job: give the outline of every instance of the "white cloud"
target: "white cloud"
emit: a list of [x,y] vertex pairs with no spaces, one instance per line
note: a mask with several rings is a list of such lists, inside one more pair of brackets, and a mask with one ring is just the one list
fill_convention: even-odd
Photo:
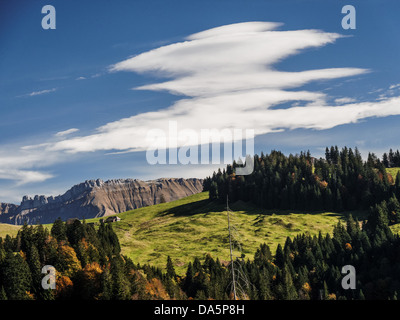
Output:
[[57,88],[51,88],[53,89],[48,89],[44,90],[31,92],[32,93],[26,94],[29,96],[35,96],[44,94],[53,92],[57,90]]
[[81,77],[78,77],[74,80],[84,80],[87,78],[83,76],[79,76]]
[[36,182],[42,182],[49,179],[53,177],[53,175],[51,174],[41,172],[37,171],[27,170],[19,170],[13,169],[9,170],[9,169],[6,170],[0,169],[0,179],[10,180],[14,180],[18,183],[16,184],[19,185]]
[[72,128],[64,131],[57,132],[55,135],[57,137],[62,137],[79,131],[80,130],[76,128]]
[[[168,108],[153,112],[144,113],[107,124],[99,128],[91,135],[67,139],[55,143],[49,150],[61,150],[73,153],[109,150],[118,152],[146,150],[149,143],[145,136],[150,129],[158,128],[168,132],[168,120],[176,120],[180,129],[190,128],[197,131],[202,129],[245,128],[255,129],[257,135],[277,131],[275,130],[302,128],[324,129],[345,123],[356,122],[358,118],[351,115],[351,106],[347,109],[326,105],[327,96],[322,92],[296,91],[292,89],[313,81],[341,78],[364,74],[369,70],[357,68],[332,68],[291,72],[284,72],[274,69],[273,65],[291,55],[298,54],[301,50],[318,47],[333,43],[342,36],[338,34],[312,30],[278,31],[274,29],[281,24],[265,22],[251,22],[224,26],[204,31],[187,37],[185,41],[160,47],[120,62],[110,67],[110,71],[130,71],[142,73],[153,73],[157,76],[167,77],[172,80],[145,85],[134,89],[164,91],[188,97],[176,102]],[[300,107],[296,106],[286,109],[275,109],[282,103],[287,102],[295,104],[301,101],[307,104]]]
[[338,104],[346,104],[356,102],[356,99],[347,97],[342,97],[344,98],[339,98],[335,99],[335,103]]
[[400,87],[400,84],[394,84],[390,86],[389,89],[392,90]]

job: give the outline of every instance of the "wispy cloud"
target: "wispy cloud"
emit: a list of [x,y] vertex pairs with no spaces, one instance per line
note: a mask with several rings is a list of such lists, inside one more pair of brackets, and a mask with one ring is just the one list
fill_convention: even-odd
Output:
[[352,103],[356,102],[356,99],[347,97],[342,97],[344,98],[339,98],[335,99],[335,103],[338,104],[345,104]]
[[[296,72],[285,72],[274,69],[274,64],[305,49],[319,47],[334,43],[342,35],[313,30],[275,31],[282,24],[267,22],[250,22],[224,26],[191,35],[182,42],[170,44],[138,55],[111,66],[109,71],[130,71],[140,73],[149,73],[172,79],[165,82],[155,83],[133,88],[139,90],[167,91],[174,94],[187,96],[169,107],[155,112],[144,113],[107,124],[98,128],[96,132],[90,135],[63,140],[54,144],[50,149],[74,153],[100,150],[125,151],[136,151],[145,150],[149,144],[146,135],[150,129],[158,128],[168,132],[168,120],[172,119],[178,122],[180,129],[190,128],[198,131],[204,128],[222,129],[227,128],[254,128],[257,134],[263,134],[279,130],[300,128],[325,129],[342,124],[354,122],[368,113],[374,116],[373,112],[361,109],[367,107],[362,105],[330,106],[326,103],[328,97],[324,93],[292,89],[313,81],[342,78],[365,74],[369,70],[357,68],[334,68],[307,70]],[[292,102],[294,106],[288,109],[279,109],[279,104]],[[300,107],[295,105],[300,101],[304,104]],[[177,145],[186,143],[181,140]]]
[[52,174],[44,173],[39,171],[25,170],[5,170],[1,169],[0,172],[0,179],[11,180],[13,180],[17,182],[17,186],[29,183],[38,182],[42,182],[49,179],[53,177],[53,175]]
[[57,137],[63,137],[79,131],[80,130],[76,128],[72,128],[64,131],[57,132],[55,135]]
[[41,95],[49,93],[54,92],[58,89],[56,88],[51,88],[53,89],[49,89],[38,91],[34,91],[26,95],[29,96],[34,96]]
[[26,149],[22,148],[12,148],[8,146],[0,149],[0,154],[4,155],[0,157],[0,179],[15,181],[17,185],[21,185],[29,183],[42,182],[53,177],[53,174],[47,172],[42,170],[45,167],[60,160],[59,156],[53,153],[43,154],[43,147],[29,148]]

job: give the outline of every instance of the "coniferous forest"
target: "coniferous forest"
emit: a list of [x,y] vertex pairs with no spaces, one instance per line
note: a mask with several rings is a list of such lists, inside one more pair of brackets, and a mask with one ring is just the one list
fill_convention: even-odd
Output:
[[395,178],[386,172],[385,164],[373,154],[369,153],[367,161],[363,161],[361,155],[357,149],[353,150],[346,147],[339,151],[337,147],[326,148],[325,158],[314,159],[309,152],[286,156],[280,152],[274,150],[268,155],[261,154],[254,157],[254,172],[246,176],[236,176],[234,172],[236,164],[228,165],[226,169],[216,172],[204,181],[204,189],[210,191],[210,199],[218,199],[225,202],[228,195],[230,203],[241,200],[246,202],[250,201],[259,206],[268,209],[275,209],[307,211],[329,211],[338,212],[358,210],[368,210],[372,206],[381,206],[386,211],[390,224],[398,223],[399,219],[398,212],[399,208],[400,188],[400,172]]
[[[371,153],[364,162],[358,151],[345,148],[339,151],[337,147],[326,148],[325,159],[315,159],[308,153],[287,156],[275,151],[255,157],[255,170],[250,176],[235,176],[235,163],[205,179],[204,186],[213,201],[223,201],[228,196],[230,203],[239,200],[252,202],[264,208],[315,211],[346,211],[363,210],[368,212],[366,220],[360,221],[348,213],[346,223],[338,222],[330,234],[309,235],[300,233],[295,237],[288,237],[283,245],[272,248],[265,244],[261,245],[253,257],[236,258],[234,265],[241,275],[237,280],[239,298],[255,300],[338,300],[388,299],[396,300],[400,291],[400,239],[397,234],[393,234],[389,226],[399,222],[400,206],[399,202],[400,178],[395,179],[385,171],[386,164]],[[170,256],[165,262],[165,269],[137,264],[121,252],[120,244],[111,224],[101,222],[99,226],[77,220],[67,224],[58,218],[49,230],[41,225],[31,226],[25,224],[15,237],[0,238],[0,300],[34,300],[75,299],[85,300],[192,299],[233,299],[231,271],[232,265],[220,262],[219,257],[199,257],[188,263],[185,274],[177,274]],[[54,266],[57,271],[56,290],[44,290],[42,286],[43,274],[41,268],[45,265]],[[353,266],[357,273],[356,289],[345,290],[342,285],[342,268],[345,264]]]

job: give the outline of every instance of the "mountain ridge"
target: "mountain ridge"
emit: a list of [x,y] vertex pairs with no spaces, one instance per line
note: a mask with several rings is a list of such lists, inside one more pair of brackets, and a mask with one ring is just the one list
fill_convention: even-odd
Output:
[[54,196],[35,195],[34,197],[23,196],[20,205],[5,203],[0,203],[0,222],[12,224],[22,224],[26,221],[28,224],[43,223],[51,223],[59,217],[64,220],[71,218],[87,219],[104,216],[114,215],[126,211],[166,201],[167,202],[185,197],[203,191],[203,180],[196,178],[185,179],[183,178],[161,178],[157,179],[145,181],[137,179],[113,179],[105,181],[99,179],[87,180],[73,186],[62,195]]

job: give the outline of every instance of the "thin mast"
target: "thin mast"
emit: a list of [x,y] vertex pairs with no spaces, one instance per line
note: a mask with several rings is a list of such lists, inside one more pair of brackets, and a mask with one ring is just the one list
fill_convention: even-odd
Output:
[[235,277],[233,259],[232,248],[231,233],[230,222],[230,218],[228,202],[228,195],[227,197],[227,208],[228,226],[229,234],[230,252],[230,256],[232,272],[232,279],[234,296],[234,300],[237,300],[236,289]]

